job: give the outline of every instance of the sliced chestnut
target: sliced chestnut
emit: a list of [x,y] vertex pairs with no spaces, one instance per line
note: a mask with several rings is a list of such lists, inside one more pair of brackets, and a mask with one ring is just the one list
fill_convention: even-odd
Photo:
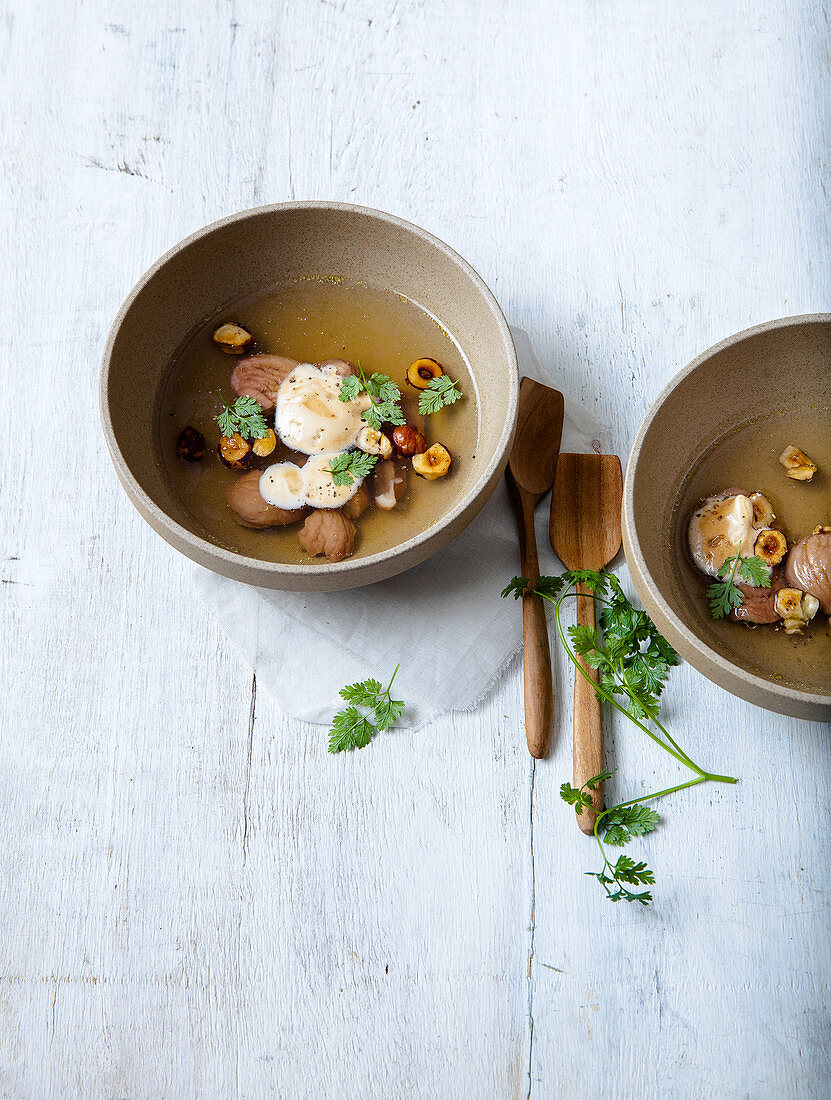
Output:
[[191,463],[199,462],[204,458],[206,451],[206,443],[202,433],[188,425],[179,435],[177,441],[177,454],[181,460]]
[[407,372],[407,380],[415,389],[426,390],[433,379],[441,377],[444,372],[442,366],[435,360],[431,358],[419,358],[410,365]]

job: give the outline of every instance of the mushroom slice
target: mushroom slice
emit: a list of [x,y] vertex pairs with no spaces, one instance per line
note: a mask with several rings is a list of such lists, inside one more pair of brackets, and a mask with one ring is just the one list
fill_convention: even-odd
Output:
[[311,457],[303,467],[305,498],[306,503],[318,509],[339,509],[357,494],[364,479],[353,477],[348,485],[336,485],[329,465],[337,455],[329,453]]
[[716,578],[719,569],[726,559],[740,553],[744,557],[752,556],[757,533],[753,528],[754,509],[749,497],[741,493],[729,495],[722,493],[706,499],[690,519],[688,529],[688,547],[693,562],[702,573]]
[[289,510],[304,508],[306,502],[304,469],[290,462],[278,462],[268,467],[261,475],[259,481],[259,492],[264,501],[280,509]]

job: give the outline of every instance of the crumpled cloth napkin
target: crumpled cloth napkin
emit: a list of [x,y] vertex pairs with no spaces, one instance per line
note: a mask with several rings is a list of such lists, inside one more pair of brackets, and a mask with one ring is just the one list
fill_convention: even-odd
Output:
[[[255,670],[258,686],[270,692],[288,717],[326,724],[344,704],[338,693],[342,686],[371,677],[387,682],[400,661],[393,694],[408,704],[399,725],[416,729],[444,711],[472,709],[503,674],[522,644],[521,613],[516,601],[500,599],[500,592],[519,570],[516,524],[504,479],[482,512],[451,544],[417,567],[386,581],[348,591],[331,593],[296,593],[259,589],[199,568],[195,586]],[[605,430],[595,417],[566,396],[562,450],[580,452],[602,449]],[[557,387],[557,380],[540,366],[525,331],[513,328],[521,375]]]

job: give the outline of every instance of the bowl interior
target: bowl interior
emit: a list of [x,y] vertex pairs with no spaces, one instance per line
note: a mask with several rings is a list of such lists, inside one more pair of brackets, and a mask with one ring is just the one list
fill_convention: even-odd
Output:
[[628,473],[624,517],[633,575],[643,601],[677,649],[698,668],[730,689],[766,706],[774,696],[810,699],[811,693],[776,685],[744,668],[690,596],[684,584],[685,562],[679,560],[678,529],[684,518],[675,512],[680,490],[691,469],[712,445],[737,426],[773,412],[792,413],[808,407],[831,407],[831,319],[822,317],[776,322],[723,342],[691,364],[656,402],[633,449]]
[[[307,577],[362,570],[375,559],[368,557],[332,565],[289,566],[247,558],[210,546],[168,482],[153,446],[157,396],[172,359],[185,337],[232,301],[284,281],[307,276],[342,276],[402,293],[440,320],[458,341],[468,359],[477,386],[480,428],[476,457],[463,472],[457,499],[464,504],[490,488],[495,465],[501,462],[509,444],[516,404],[516,361],[507,326],[493,298],[475,273],[440,241],[398,219],[356,207],[311,203],[263,208],[238,215],[209,227],[173,250],[144,277],[116,320],[105,360],[105,430],[109,419],[108,439],[120,475],[133,500],[158,531],[203,563],[228,573],[231,558],[259,565],[260,576],[241,578],[263,581],[268,573],[280,574],[300,569]],[[440,535],[443,519],[422,540]],[[442,543],[438,536],[430,552]]]

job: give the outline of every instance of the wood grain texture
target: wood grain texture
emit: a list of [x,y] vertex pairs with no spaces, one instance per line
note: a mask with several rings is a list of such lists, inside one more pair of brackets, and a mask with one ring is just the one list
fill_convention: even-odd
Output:
[[[535,586],[540,576],[535,527],[535,509],[543,494],[550,490],[554,480],[564,420],[564,402],[562,393],[526,377],[521,380],[516,434],[508,464],[507,478],[515,503],[520,553],[520,574]],[[553,729],[553,683],[546,611],[542,598],[532,593],[525,593],[522,598],[523,638],[523,674],[526,741],[531,757],[544,760],[550,748]]]
[[[551,499],[549,533],[552,548],[567,569],[600,571],[610,564],[621,549],[622,470],[619,457],[608,454],[577,454],[565,452],[559,456]],[[580,789],[603,770],[604,756],[601,705],[595,689],[599,673],[578,655],[579,669],[574,668],[573,741],[573,786]],[[575,616],[577,624],[594,631],[596,627],[596,607],[594,599],[586,585],[576,585]],[[593,834],[598,814],[603,809],[605,785],[597,781],[591,791],[591,805],[583,808],[577,819],[580,829],[588,835]]]
[[[611,0],[600,3],[355,0],[5,1],[0,8],[0,285],[3,297],[0,482],[1,678],[0,1096],[16,1098],[403,1097],[824,1097],[829,1077],[829,728],[766,713],[720,692],[687,665],[673,673],[665,704],[679,740],[701,763],[742,776],[737,788],[684,791],[664,806],[665,826],[638,846],[658,875],[653,910],[610,905],[584,875],[598,860],[557,793],[571,766],[568,737],[558,732],[550,759],[535,764],[525,750],[519,668],[474,714],[458,714],[417,735],[391,733],[349,759],[329,758],[323,730],[287,722],[191,595],[191,571],[134,513],[110,468],[96,418],[97,361],[112,316],[138,273],[183,235],[235,208],[292,198],[333,198],[371,204],[417,221],[461,251],[491,284],[512,322],[524,326],[561,387],[612,425],[610,446],[624,456],[647,405],[676,369],[716,339],[760,320],[828,307],[831,266],[826,190],[829,166],[827,6],[819,3]],[[610,798],[632,797],[677,774],[636,729],[606,722]],[[18,400],[21,376],[49,411],[32,432],[32,402]],[[555,729],[570,728],[570,699],[557,691]],[[555,683],[569,675],[555,649]],[[555,565],[541,541],[543,572]]]

